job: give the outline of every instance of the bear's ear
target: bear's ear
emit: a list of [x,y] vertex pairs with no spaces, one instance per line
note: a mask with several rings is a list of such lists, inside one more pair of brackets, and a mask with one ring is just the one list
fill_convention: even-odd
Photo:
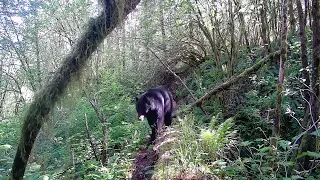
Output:
[[135,97],[135,102],[138,102],[139,98],[137,97]]

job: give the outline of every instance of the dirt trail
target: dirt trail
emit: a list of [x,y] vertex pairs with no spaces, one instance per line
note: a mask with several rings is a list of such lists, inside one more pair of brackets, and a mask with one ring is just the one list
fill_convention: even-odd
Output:
[[137,153],[134,164],[134,168],[135,168],[132,175],[132,180],[150,180],[152,176],[153,167],[156,162],[158,158],[157,152],[152,149],[142,149]]
[[[162,152],[159,151],[161,147],[168,143],[172,142],[176,140],[176,137],[173,136],[174,132],[171,128],[166,128],[166,129],[156,140],[154,146],[150,145],[145,147],[137,153],[133,166],[134,170],[132,174],[132,180],[151,180],[152,178],[154,166],[157,162],[160,159],[158,158],[163,159],[163,155],[168,153],[164,152],[166,151]],[[164,158],[168,158],[167,156]]]

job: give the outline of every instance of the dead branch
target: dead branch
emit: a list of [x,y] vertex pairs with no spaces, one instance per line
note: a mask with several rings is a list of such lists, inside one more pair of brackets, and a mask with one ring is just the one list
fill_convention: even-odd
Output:
[[209,99],[213,96],[222,91],[229,88],[231,86],[242,78],[247,76],[257,71],[258,70],[265,64],[269,61],[276,58],[273,57],[280,55],[280,51],[273,52],[275,53],[270,54],[264,58],[259,61],[255,64],[249,68],[245,69],[243,72],[238,75],[233,76],[227,81],[215,87],[210,90],[202,97],[195,102],[190,105],[184,109],[177,113],[177,115],[181,114],[183,112],[191,110],[194,106],[200,106]]

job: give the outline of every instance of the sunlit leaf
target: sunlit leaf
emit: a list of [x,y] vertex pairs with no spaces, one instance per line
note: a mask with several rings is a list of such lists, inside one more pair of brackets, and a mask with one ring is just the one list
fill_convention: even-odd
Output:
[[319,129],[315,131],[314,131],[311,133],[309,134],[316,136],[318,136],[319,138],[320,134],[320,129]]
[[8,144],[4,144],[6,145],[1,145],[0,148],[0,150],[7,150],[11,149],[12,146]]
[[268,151],[272,148],[270,147],[265,147],[259,150],[261,151],[259,152],[263,153]]
[[241,142],[241,146],[248,146],[253,143],[250,141],[243,141],[245,142]]

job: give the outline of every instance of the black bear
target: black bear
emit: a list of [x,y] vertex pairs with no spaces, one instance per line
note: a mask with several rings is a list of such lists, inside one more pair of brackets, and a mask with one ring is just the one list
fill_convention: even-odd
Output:
[[138,118],[142,121],[144,117],[146,117],[150,126],[152,130],[152,132],[150,140],[151,144],[155,139],[157,134],[162,128],[164,123],[167,126],[171,125],[172,121],[172,117],[173,107],[175,103],[173,99],[172,95],[167,89],[163,88],[151,88],[141,95],[139,99],[137,97],[136,108],[138,114]]

